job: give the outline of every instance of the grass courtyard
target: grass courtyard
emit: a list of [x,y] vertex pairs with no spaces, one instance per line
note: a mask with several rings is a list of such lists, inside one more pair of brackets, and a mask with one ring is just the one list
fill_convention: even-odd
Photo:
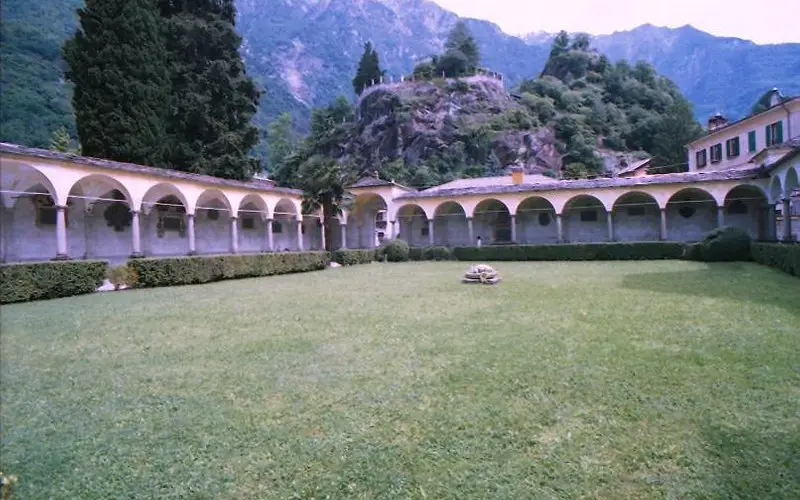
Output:
[[204,499],[233,498],[800,498],[800,280],[754,264],[717,264],[663,261],[602,263],[497,263],[505,282],[495,287],[459,284],[466,263],[377,264],[312,273],[181,287],[104,294],[0,307],[0,371],[2,387],[0,471],[20,476],[15,498],[181,498]]

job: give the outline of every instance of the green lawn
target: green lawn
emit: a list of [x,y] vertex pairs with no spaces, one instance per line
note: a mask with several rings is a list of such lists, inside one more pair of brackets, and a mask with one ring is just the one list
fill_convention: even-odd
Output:
[[607,263],[497,263],[505,282],[495,287],[459,284],[465,263],[377,264],[312,273],[193,286],[103,294],[1,307],[2,444],[0,471],[20,476],[16,499],[92,498],[613,498],[800,498],[800,279],[752,264],[711,265],[666,261]]

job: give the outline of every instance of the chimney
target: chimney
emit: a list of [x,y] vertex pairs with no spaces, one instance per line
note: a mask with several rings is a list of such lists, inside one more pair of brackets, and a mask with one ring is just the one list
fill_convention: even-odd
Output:
[[715,113],[717,114],[711,116],[708,121],[708,131],[710,132],[716,130],[725,126],[729,123],[726,117],[720,113]]
[[512,185],[519,185],[523,184],[524,178],[524,170],[522,166],[511,166],[510,169],[512,180]]
[[770,90],[769,107],[773,107],[778,105],[783,102],[783,97],[780,92],[778,88],[774,88]]

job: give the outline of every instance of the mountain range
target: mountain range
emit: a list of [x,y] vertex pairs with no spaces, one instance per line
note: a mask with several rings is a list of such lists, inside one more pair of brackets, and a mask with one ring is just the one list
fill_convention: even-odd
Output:
[[[237,28],[243,37],[242,51],[249,71],[264,89],[257,121],[262,126],[281,112],[290,111],[301,130],[308,122],[311,107],[329,104],[338,94],[354,98],[351,84],[365,41],[373,41],[388,78],[409,74],[416,63],[442,50],[447,34],[460,18],[428,0],[236,0],[239,15]],[[734,119],[745,115],[763,92],[777,86],[787,95],[800,94],[800,43],[761,45],[741,39],[715,36],[688,26],[675,29],[644,25],[631,30],[591,38],[593,46],[613,60],[645,60],[676,83],[694,105],[695,114],[700,121],[719,111]],[[82,4],[81,0],[5,0],[2,4],[2,78],[0,85],[2,112],[0,139],[43,147],[59,123],[72,127],[68,104],[69,86],[63,82],[63,63],[60,59],[60,44],[76,27],[75,9]],[[541,32],[522,37],[506,34],[496,25],[485,20],[465,19],[481,49],[483,65],[503,74],[509,88],[540,73],[550,50],[553,35]]]

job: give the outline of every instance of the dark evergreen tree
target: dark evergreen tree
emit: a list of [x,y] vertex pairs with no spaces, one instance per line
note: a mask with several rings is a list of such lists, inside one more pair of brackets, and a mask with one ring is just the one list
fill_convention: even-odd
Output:
[[356,94],[360,95],[364,89],[370,85],[374,81],[378,82],[385,72],[380,67],[379,56],[369,40],[365,45],[364,52],[359,63],[359,67],[353,81],[353,87]]
[[73,100],[78,135],[84,155],[149,165],[161,165],[163,161],[164,117],[167,107],[170,86],[158,11],[153,0],[87,0],[84,8],[78,10],[80,25],[74,36],[65,43],[63,52],[69,68],[65,76],[75,84]]
[[466,25],[463,21],[459,21],[450,33],[447,41],[445,45],[446,50],[445,55],[449,52],[454,52],[458,51],[466,57],[467,64],[468,68],[475,68],[479,66],[480,62],[480,52],[477,44],[471,33]]
[[236,11],[232,0],[157,0],[163,19],[167,50],[170,61],[172,93],[167,120],[167,142],[166,161],[170,168],[234,179],[247,179],[260,170],[259,161],[249,156],[250,151],[259,141],[259,132],[250,122],[256,111],[260,94],[252,80],[248,77],[239,50],[241,39],[235,30]]

